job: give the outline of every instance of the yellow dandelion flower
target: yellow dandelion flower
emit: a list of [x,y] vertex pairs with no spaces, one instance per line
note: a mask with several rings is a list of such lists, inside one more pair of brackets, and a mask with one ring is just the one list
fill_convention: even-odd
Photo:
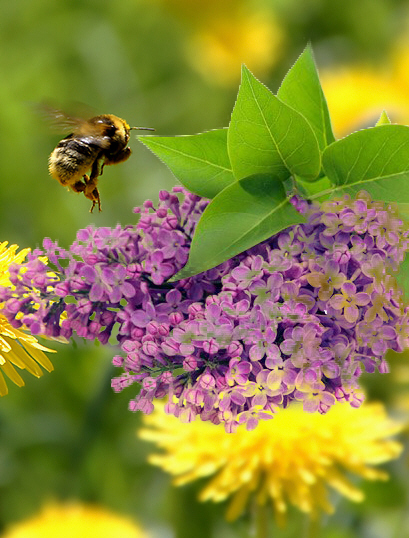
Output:
[[[6,318],[0,314],[0,397],[9,393],[4,375],[20,387],[24,385],[24,381],[15,368],[24,369],[36,377],[41,377],[43,373],[39,365],[40,365],[49,372],[53,370],[53,365],[43,351],[54,352],[55,351],[41,345],[34,336],[25,333],[17,329],[12,327]],[[8,241],[0,243],[0,285],[5,286],[11,286],[8,270],[9,266],[13,263],[21,263],[31,249],[24,249],[17,253],[18,245],[12,245],[7,248]]]
[[147,538],[147,534],[130,518],[115,514],[101,507],[84,505],[80,503],[55,504],[46,505],[41,513],[25,521],[10,526],[2,538],[111,538],[115,537],[126,538]]
[[402,425],[389,419],[381,403],[363,404],[358,410],[346,404],[337,404],[325,415],[305,413],[297,404],[279,412],[272,421],[262,421],[254,431],[239,429],[236,433],[228,434],[220,427],[207,422],[195,421],[187,426],[174,417],[165,414],[163,407],[157,404],[153,413],[144,417],[146,427],[138,432],[142,439],[155,442],[165,452],[149,456],[149,462],[160,467],[175,477],[174,484],[179,486],[203,477],[213,477],[200,494],[199,500],[218,502],[231,498],[226,517],[232,521],[241,515],[251,497],[260,506],[265,505],[270,499],[279,523],[284,523],[288,504],[292,505],[314,518],[322,511],[330,514],[335,510],[328,499],[328,486],[352,501],[359,502],[363,500],[363,493],[346,477],[349,472],[369,480],[387,480],[387,473],[372,466],[397,458],[403,449],[399,442],[387,438],[403,429]]

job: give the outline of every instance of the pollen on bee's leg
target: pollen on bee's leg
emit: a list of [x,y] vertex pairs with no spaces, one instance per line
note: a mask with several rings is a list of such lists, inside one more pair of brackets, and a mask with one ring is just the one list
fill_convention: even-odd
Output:
[[72,190],[78,193],[83,192],[85,191],[86,185],[80,180],[70,186]]

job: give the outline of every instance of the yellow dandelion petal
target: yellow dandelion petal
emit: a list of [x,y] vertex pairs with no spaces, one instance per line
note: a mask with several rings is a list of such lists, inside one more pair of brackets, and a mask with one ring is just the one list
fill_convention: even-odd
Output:
[[79,503],[55,504],[46,505],[41,513],[23,522],[12,525],[4,534],[2,538],[104,538],[111,538],[115,537],[126,538],[148,538],[147,534],[130,518],[113,513],[101,507],[85,505]]
[[30,248],[23,249],[17,253],[18,245],[11,245],[7,249],[8,241],[0,242],[0,286],[11,286],[9,279],[8,268],[13,262],[18,264],[22,262],[30,251]]
[[8,390],[6,382],[3,375],[2,374],[0,369],[0,396],[5,396],[8,392]]
[[[18,373],[10,362],[6,360],[5,363],[1,367],[0,373],[5,384],[4,378],[2,374],[4,374],[15,384],[20,387],[24,386],[24,381]],[[4,390],[0,393],[2,397],[8,393],[7,384]]]
[[41,369],[37,363],[26,351],[20,344],[10,339],[10,344],[11,350],[6,356],[9,362],[13,363],[13,364],[21,369],[26,369],[28,372],[36,377],[41,377],[42,373]]
[[[39,365],[40,365],[50,373],[53,369],[53,365],[43,351],[56,352],[40,345],[33,336],[25,334],[18,330],[13,328],[4,317],[0,313],[0,371],[18,386],[24,386],[24,381],[14,368],[14,366],[27,371],[36,377],[40,377],[44,374]],[[3,396],[7,394],[8,390],[3,376],[1,376],[0,391],[0,395]]]
[[37,342],[28,342],[24,340],[21,341],[19,340],[20,345],[24,347],[33,359],[38,362],[41,366],[49,372],[51,372],[54,368],[51,362],[48,358],[44,353],[44,351],[49,352],[55,353],[56,351],[41,345]]
[[[0,352],[3,353],[8,353],[11,349],[11,347],[8,341],[6,341],[0,334]],[[4,364],[5,360],[6,359],[0,359],[0,364]]]
[[138,432],[142,439],[153,442],[162,449],[162,453],[151,455],[148,461],[174,476],[175,485],[181,485],[206,476],[213,477],[200,494],[200,500],[218,502],[231,498],[227,514],[228,519],[233,520],[242,513],[252,496],[261,505],[271,502],[279,522],[283,520],[289,504],[315,518],[320,512],[332,513],[334,509],[328,498],[328,491],[330,487],[353,502],[363,501],[363,492],[348,479],[347,474],[353,473],[367,480],[386,480],[387,474],[373,466],[398,457],[402,450],[401,444],[388,438],[402,430],[404,425],[389,419],[381,403],[364,404],[357,410],[346,404],[337,404],[325,415],[305,413],[297,404],[279,411],[271,421],[261,421],[255,430],[249,431],[239,428],[236,433],[226,434],[222,427],[198,420],[188,425],[183,424],[175,417],[165,414],[163,407],[158,402],[153,413],[144,417],[145,427]]

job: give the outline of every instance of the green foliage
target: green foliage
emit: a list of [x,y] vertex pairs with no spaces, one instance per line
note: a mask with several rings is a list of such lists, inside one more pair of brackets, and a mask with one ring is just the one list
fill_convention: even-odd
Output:
[[353,195],[363,189],[370,193],[373,199],[389,202],[409,202],[409,190],[408,186],[409,174],[409,127],[400,125],[379,125],[381,126],[361,130],[335,142],[326,148],[323,155],[323,168],[332,185],[331,196],[346,193]]
[[[228,130],[217,130],[192,136],[172,137],[140,137],[143,142],[166,163],[183,185],[193,192],[213,199],[199,222],[193,239],[188,263],[173,280],[191,276],[211,268],[264,240],[287,227],[303,220],[290,203],[290,197],[297,193],[310,200],[320,201],[345,194],[355,195],[365,189],[374,199],[386,202],[397,202],[404,216],[409,200],[409,127],[390,124],[386,111],[382,113],[376,126],[361,130],[335,142],[328,109],[320,83],[311,48],[308,46],[285,77],[276,97],[244,67],[242,71],[242,80]],[[404,287],[409,287],[409,264],[405,263],[401,282]]]
[[269,174],[260,174],[247,177],[232,184],[216,196],[205,210],[199,222],[193,239],[188,263],[174,278],[174,281],[211,268],[234,256],[256,244],[262,242],[283,228],[304,221],[303,217],[296,211],[287,198],[283,184]]
[[400,266],[398,275],[397,276],[397,280],[400,287],[404,293],[404,299],[406,303],[409,303],[409,256],[406,254],[405,260],[403,262]]
[[332,130],[329,112],[324,94],[321,87],[311,48],[309,45],[300,56],[298,60],[289,71],[283,81],[276,95],[283,101],[303,115],[313,130],[318,142],[321,152],[329,144],[335,140]]
[[216,194],[235,181],[227,151],[227,129],[219,129],[191,136],[167,137],[144,136],[139,138],[149,148],[161,159],[188,190],[206,198],[213,198]]
[[241,84],[229,127],[227,140],[230,159],[234,175],[238,180],[256,173],[270,173],[277,181],[284,180],[291,174],[297,174],[313,181],[318,176],[320,169],[320,154],[317,140],[310,126],[303,116],[277,98],[243,66]]

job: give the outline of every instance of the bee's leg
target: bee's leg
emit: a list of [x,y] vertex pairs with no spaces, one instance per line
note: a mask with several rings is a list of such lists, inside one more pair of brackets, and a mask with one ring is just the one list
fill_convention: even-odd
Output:
[[85,186],[84,191],[84,196],[90,200],[92,200],[92,206],[90,210],[91,214],[96,204],[98,203],[98,208],[101,212],[101,203],[97,186],[98,181],[98,177],[100,173],[99,166],[99,162],[96,158],[92,165],[91,172],[90,176],[84,175]]
[[[78,193],[83,192],[85,191],[86,185],[83,181],[80,180],[75,183],[71,185],[70,186],[70,187],[73,191]],[[88,177],[87,175],[86,177]]]
[[99,192],[97,188],[95,186],[95,189],[89,195],[85,195],[88,196],[86,197],[92,200],[92,206],[90,210],[91,214],[92,213],[94,208],[97,203],[99,212],[101,212],[101,205]]
[[99,211],[101,211],[100,195],[97,186],[98,181],[97,179],[100,174],[100,168],[98,159],[96,159],[92,165],[90,177],[84,176],[85,183],[86,183],[84,191],[84,195],[93,202],[90,212],[92,212],[97,203]]
[[91,214],[92,213],[95,206],[98,202],[98,207],[100,212],[101,210],[101,206],[100,201],[99,194],[96,188],[97,195],[98,196],[93,199],[92,200],[92,206],[90,210]]
[[99,212],[101,212],[101,208],[100,195],[97,187],[96,186],[96,182],[93,182],[89,181],[85,186],[84,191],[84,195],[89,199],[92,201],[92,206],[89,212],[93,212],[93,210],[96,204],[98,204],[98,208]]
[[101,172],[100,171],[100,161],[97,157],[93,163],[92,165],[91,172],[89,179],[89,183],[97,183],[97,179]]
[[[129,147],[125,147],[122,151],[110,157],[105,156],[104,162],[102,166],[107,165],[117,164],[118,163],[123,162],[129,158],[131,154],[131,150]],[[101,169],[101,173],[102,175],[102,171]]]
[[92,201],[92,206],[89,212],[93,212],[93,210],[96,204],[98,204],[98,208],[101,213],[101,207],[99,191],[98,190],[96,186],[92,191],[87,192],[88,185],[87,185],[84,190],[84,195],[89,199]]

